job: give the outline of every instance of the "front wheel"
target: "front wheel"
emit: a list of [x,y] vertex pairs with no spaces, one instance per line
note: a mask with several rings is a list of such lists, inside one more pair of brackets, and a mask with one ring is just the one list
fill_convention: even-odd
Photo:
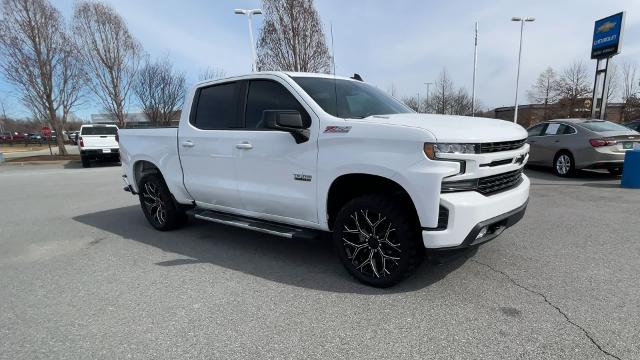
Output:
[[389,287],[398,283],[411,274],[424,258],[424,248],[419,236],[419,228],[412,219],[405,206],[394,201],[390,198],[378,195],[367,195],[355,199],[347,203],[338,214],[334,226],[333,239],[334,245],[343,264],[351,275],[365,284],[377,287]]
[[162,231],[166,231],[175,229],[183,225],[187,219],[185,212],[175,202],[170,192],[161,176],[156,173],[144,175],[139,182],[138,187],[140,203],[144,214],[150,224],[156,229]]

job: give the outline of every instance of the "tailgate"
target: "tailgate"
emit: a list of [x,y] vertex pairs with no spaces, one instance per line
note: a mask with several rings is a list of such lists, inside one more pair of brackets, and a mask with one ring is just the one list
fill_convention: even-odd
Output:
[[118,143],[115,135],[82,135],[83,142],[84,144],[84,148],[118,148]]

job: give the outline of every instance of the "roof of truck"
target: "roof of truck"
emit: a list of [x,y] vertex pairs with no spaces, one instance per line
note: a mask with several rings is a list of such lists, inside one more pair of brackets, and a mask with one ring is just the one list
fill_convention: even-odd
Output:
[[264,71],[262,72],[257,72],[233,76],[217,79],[210,79],[198,82],[195,86],[217,82],[221,82],[227,80],[236,80],[244,78],[252,78],[253,76],[266,75],[270,75],[296,77],[310,77],[336,79],[346,80],[357,81],[349,77],[340,76],[331,74],[321,73],[299,72],[268,71]]

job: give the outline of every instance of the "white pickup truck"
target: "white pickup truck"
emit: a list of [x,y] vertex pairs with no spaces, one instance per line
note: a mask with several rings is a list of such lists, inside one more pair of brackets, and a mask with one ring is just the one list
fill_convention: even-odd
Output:
[[85,168],[90,167],[92,160],[96,160],[119,161],[118,127],[115,125],[92,124],[90,125],[82,125],[79,132],[77,142],[78,149],[81,157],[82,166]]
[[506,121],[483,118],[418,114],[377,88],[352,78],[307,73],[263,72],[221,80],[198,83],[187,95],[178,128],[120,130],[120,149],[126,190],[139,195],[143,212],[152,226],[159,230],[171,230],[183,225],[188,216],[291,238],[314,236],[323,232],[331,232],[335,248],[346,269],[357,279],[372,286],[385,287],[398,283],[419,265],[426,249],[446,249],[468,247],[493,239],[523,217],[528,202],[530,182],[522,172],[528,157],[527,133],[522,127]]

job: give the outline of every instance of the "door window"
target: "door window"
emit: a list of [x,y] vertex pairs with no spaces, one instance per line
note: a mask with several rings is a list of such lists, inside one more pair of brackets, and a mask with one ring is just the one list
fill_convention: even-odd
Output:
[[238,83],[233,82],[202,88],[198,91],[197,102],[194,115],[190,122],[198,128],[205,130],[239,128],[240,124],[238,113]]
[[250,82],[247,97],[247,102],[245,114],[245,129],[261,129],[267,127],[262,118],[265,110],[293,110],[297,111],[301,114],[304,121],[308,124],[310,120],[308,115],[304,109],[294,96],[283,86],[275,81],[265,80],[254,80]]
[[534,136],[540,136],[547,124],[539,124],[527,130],[528,134],[529,137]]

